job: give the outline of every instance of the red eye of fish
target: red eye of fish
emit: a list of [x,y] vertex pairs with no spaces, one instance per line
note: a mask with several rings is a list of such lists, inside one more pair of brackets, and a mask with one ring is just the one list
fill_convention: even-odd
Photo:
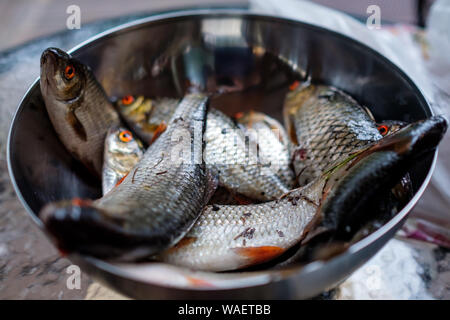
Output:
[[69,80],[73,78],[75,74],[75,68],[71,65],[67,65],[69,66],[66,66],[65,70],[64,75],[67,80]]
[[122,103],[125,105],[128,105],[134,102],[134,97],[130,95],[126,95],[128,96],[124,96],[122,99]]
[[295,90],[299,85],[300,83],[299,81],[295,81],[289,86],[289,90],[291,91]]
[[123,142],[130,142],[133,138],[133,136],[131,132],[127,130],[123,131],[122,130],[119,134],[119,139]]
[[379,132],[382,136],[386,135],[388,132],[388,127],[385,125],[381,125],[377,127],[377,128]]
[[242,112],[237,112],[234,116],[235,119],[239,119],[243,117],[244,115],[244,113]]

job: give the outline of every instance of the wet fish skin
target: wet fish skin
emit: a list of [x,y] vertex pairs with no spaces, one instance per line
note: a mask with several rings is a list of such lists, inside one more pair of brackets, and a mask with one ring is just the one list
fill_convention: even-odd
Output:
[[372,116],[350,96],[333,87],[305,83],[287,94],[284,105],[284,120],[289,135],[294,145],[292,152],[292,162],[300,185],[304,185],[321,175],[324,170],[341,157],[364,147],[382,137],[377,128]]
[[292,189],[295,184],[295,175],[290,165],[290,141],[284,128],[278,121],[262,113],[253,111],[246,112],[248,113],[240,114],[237,118],[237,122],[245,126],[246,130],[252,130],[257,133],[258,154],[258,158],[261,163],[269,163],[271,168],[285,185],[288,189]]
[[437,146],[447,128],[447,122],[441,117],[434,117],[410,125],[370,146],[348,157],[326,172],[319,178],[307,185],[291,191],[281,199],[260,204],[239,206],[225,205],[206,206],[202,214],[188,234],[174,247],[159,255],[160,260],[177,265],[199,270],[212,271],[234,270],[262,263],[275,258],[297,243],[309,241],[325,232],[335,232],[344,228],[354,218],[367,202],[382,190],[390,190],[401,178],[412,164],[424,154]]
[[[270,160],[264,161],[263,165],[257,163],[256,149],[250,150],[245,146],[246,134],[231,118],[216,109],[210,109],[207,114],[205,134],[205,145],[204,156],[208,169],[218,176],[220,184],[235,193],[239,193],[253,199],[263,201],[275,199],[288,191],[292,186],[291,182],[293,173],[282,168],[282,172],[278,173],[266,165]],[[158,124],[166,122],[173,113],[178,100],[169,98],[159,99],[160,103],[156,104],[150,99],[142,97],[133,98],[133,103],[126,105],[120,102],[118,107],[122,115],[135,130],[137,134],[145,139],[153,139],[153,135]],[[145,135],[142,131],[144,127],[140,122],[152,125],[147,127]],[[265,120],[273,125],[275,120],[266,118]],[[247,159],[255,159],[255,164],[249,164]],[[236,132],[236,138],[231,134]],[[143,107],[150,105],[152,107]]]
[[408,174],[391,190],[387,189],[380,197],[380,201],[372,201],[373,205],[369,206],[365,212],[365,220],[362,225],[355,228],[344,233],[346,237],[339,237],[343,235],[336,234],[332,235],[324,233],[320,234],[301,246],[297,245],[292,248],[281,257],[272,261],[264,266],[271,269],[282,269],[291,266],[318,260],[327,260],[346,250],[353,244],[377,230],[390,220],[394,216],[406,205],[413,195],[411,182]]
[[266,201],[276,199],[290,190],[285,184],[269,166],[263,163],[258,163],[256,140],[252,147],[250,143],[246,145],[246,133],[230,118],[217,109],[212,109],[208,112],[205,135],[205,139],[204,158],[207,166],[219,179],[220,185],[234,192],[239,193],[254,200]]
[[107,131],[111,126],[120,124],[119,116],[108,99],[103,89],[94,76],[89,67],[83,64],[60,49],[54,48],[48,48],[42,53],[40,66],[41,70],[40,83],[41,92],[51,121],[60,139],[68,151],[99,177],[101,177],[103,159],[104,141]]
[[[441,140],[447,129],[449,123],[443,116],[434,116],[430,118],[412,123],[376,142],[369,148],[363,151],[354,161],[351,173],[347,174],[345,178],[340,181],[335,189],[330,194],[332,201],[327,202],[323,209],[323,215],[320,229],[330,232],[353,232],[354,226],[360,224],[365,218],[361,216],[366,211],[357,209],[379,202],[383,191],[392,189],[404,177],[408,170],[412,166],[427,153],[435,149]],[[372,159],[369,165],[360,163],[362,158]],[[354,207],[349,203],[358,203]],[[370,185],[365,181],[371,181]]]
[[303,238],[306,234],[308,227],[314,219],[325,181],[321,180],[316,183],[309,185],[304,189],[292,191],[284,199],[252,205],[207,205],[196,223],[186,236],[174,247],[166,251],[158,257],[161,261],[197,270],[212,271],[222,271],[233,270],[265,262],[280,255]]
[[122,179],[126,176],[129,172],[139,161],[142,157],[145,151],[142,143],[138,138],[134,137],[132,133],[123,126],[115,127],[109,128],[105,141],[104,159],[102,181],[102,187],[103,195],[110,191]]
[[[149,256],[177,243],[191,227],[214,191],[217,183],[206,171],[201,155],[201,136],[203,132],[208,98],[199,94],[188,95],[182,100],[169,124],[167,129],[148,149],[141,160],[118,186],[114,188],[103,197],[95,201],[81,200],[77,199],[46,205],[39,215],[49,232],[55,237],[59,247],[66,251],[75,251],[80,253],[113,260],[130,261]],[[176,152],[180,145],[178,138],[181,133],[190,133],[188,144],[194,143],[193,162],[173,163],[180,158]]]

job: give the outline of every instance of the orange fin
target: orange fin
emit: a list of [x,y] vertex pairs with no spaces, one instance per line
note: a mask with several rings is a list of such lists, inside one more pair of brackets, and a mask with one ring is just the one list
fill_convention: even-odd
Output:
[[77,206],[82,207],[90,206],[92,204],[92,200],[86,199],[77,198],[73,198],[71,202],[73,206]]
[[122,177],[116,184],[115,187],[116,187],[121,184],[128,175],[128,173]]
[[238,112],[236,113],[235,113],[233,117],[236,119],[239,119],[243,117],[244,115],[244,113],[242,112]]
[[215,287],[214,285],[204,280],[195,278],[188,276],[186,276],[186,280],[195,287],[208,287],[210,288]]
[[167,128],[167,126],[165,122],[163,121],[162,121],[155,130],[151,140],[150,143],[151,145]]
[[249,247],[233,248],[232,250],[236,252],[239,255],[248,258],[249,262],[248,266],[265,262],[275,258],[285,252],[285,249],[275,246],[262,246],[258,247]]
[[289,90],[292,91],[293,91],[298,88],[298,87],[300,83],[299,81],[295,81],[289,86]]
[[172,253],[173,252],[174,252],[181,248],[190,244],[196,241],[198,239],[195,237],[184,237],[175,245],[169,249],[168,248],[168,252]]
[[233,197],[238,204],[241,205],[253,204],[254,202],[253,200],[243,195],[239,194],[234,194]]

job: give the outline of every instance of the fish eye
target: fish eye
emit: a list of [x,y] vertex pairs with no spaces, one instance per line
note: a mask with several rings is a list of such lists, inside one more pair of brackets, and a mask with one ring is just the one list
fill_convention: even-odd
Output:
[[127,130],[126,130],[119,132],[119,137],[120,141],[125,142],[130,142],[133,138],[133,136],[131,132]]
[[71,65],[67,65],[69,66],[66,66],[64,73],[65,78],[68,80],[72,79],[75,75],[75,68]]
[[388,132],[388,127],[385,125],[379,125],[377,128],[379,132],[382,136],[385,136]]
[[244,113],[242,112],[238,112],[234,114],[234,118],[237,119],[239,119],[243,117],[244,115]]
[[300,82],[299,81],[295,81],[289,86],[289,90],[292,91],[293,91],[299,86]]
[[123,100],[121,100],[124,105],[129,105],[134,102],[134,97],[130,95],[126,95],[128,96],[125,96],[121,99]]

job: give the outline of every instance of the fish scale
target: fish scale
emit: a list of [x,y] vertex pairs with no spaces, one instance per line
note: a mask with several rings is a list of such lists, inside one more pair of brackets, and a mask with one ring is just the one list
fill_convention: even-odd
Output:
[[292,158],[294,169],[300,185],[304,185],[316,178],[327,168],[342,156],[358,150],[382,137],[369,113],[352,98],[338,89],[332,87],[321,85],[305,84],[288,93],[285,100],[284,111],[285,122],[290,137],[295,136],[294,146],[292,152]]
[[182,241],[179,245],[172,248],[159,256],[162,261],[200,270],[217,271],[232,270],[254,264],[256,259],[259,264],[279,255],[297,242],[303,237],[307,226],[313,219],[317,210],[317,206],[306,200],[300,200],[294,205],[291,198],[305,194],[313,201],[319,203],[322,194],[323,180],[309,186],[304,189],[293,192],[283,199],[256,205],[236,206],[231,205],[207,206],[193,228]]
[[256,136],[258,147],[258,160],[262,163],[268,163],[274,172],[286,186],[289,189],[293,189],[295,182],[295,175],[290,166],[290,142],[283,126],[276,120],[260,112],[250,111],[251,112],[244,113],[237,118],[237,122],[245,126],[244,129],[248,131],[252,130],[256,132]]
[[[62,50],[55,48],[48,48],[42,53],[41,60],[40,85],[42,96],[52,124],[59,138],[69,152],[95,174],[101,178],[103,159],[104,142],[109,127],[120,124],[120,119],[113,106],[108,99],[103,89],[89,68]],[[64,72],[67,67],[72,67],[74,71],[70,79],[64,76]]]
[[[219,184],[234,193],[238,193],[255,200],[266,201],[277,198],[292,188],[294,183],[294,174],[289,167],[289,156],[287,147],[279,143],[275,146],[285,150],[285,154],[271,156],[268,160],[274,160],[281,163],[281,168],[273,170],[259,163],[250,163],[249,159],[257,159],[257,155],[246,146],[246,134],[233,120],[217,109],[210,109],[207,114],[205,134],[205,157],[207,168],[219,177]],[[135,99],[133,103],[125,105],[119,100],[116,105],[123,118],[127,120],[138,136],[147,141],[152,138],[159,123],[164,122],[174,114],[177,99],[168,98],[150,99],[140,96]],[[265,142],[261,149],[270,150],[274,144]],[[147,103],[153,104],[151,108],[142,108]],[[266,121],[276,121],[267,117]],[[146,127],[143,123],[152,125]],[[275,140],[271,137],[270,141]]]
[[[195,221],[215,189],[217,182],[206,172],[205,165],[202,161],[202,140],[200,136],[195,139],[195,132],[204,128],[208,98],[199,94],[192,94],[186,96],[179,104],[167,129],[147,150],[142,158],[121,183],[101,198],[92,202],[81,201],[51,204],[43,209],[42,218],[48,225],[56,224],[51,230],[62,233],[63,226],[70,226],[70,231],[78,243],[64,241],[71,240],[66,234],[58,234],[58,238],[70,249],[75,249],[83,253],[109,257],[118,260],[132,260],[153,254],[175,244],[185,234]],[[198,159],[200,163],[186,162],[175,164],[173,156],[180,145],[177,138],[181,132],[187,132],[189,147],[194,143],[194,151],[192,159]],[[97,227],[91,231],[92,226]]]
[[[229,189],[254,199],[265,201],[275,199],[289,191],[289,188],[272,169],[257,162],[257,155],[253,154],[246,144],[246,134],[232,120],[217,109],[211,109],[208,113],[206,127],[204,152],[206,165],[213,173],[219,177],[219,183],[223,186]],[[251,158],[256,161],[250,161]]]
[[336,233],[355,223],[360,224],[360,219],[365,219],[365,205],[375,197],[394,186],[416,160],[437,146],[447,128],[447,121],[439,116],[411,124],[395,133],[380,140],[350,156],[342,157],[334,166],[323,173],[308,185],[292,190],[280,199],[260,204],[244,205],[209,205],[204,208],[200,217],[186,236],[175,246],[158,255],[158,260],[193,269],[208,271],[223,271],[239,269],[262,263],[277,257],[297,243],[310,240],[315,235],[327,232]]

